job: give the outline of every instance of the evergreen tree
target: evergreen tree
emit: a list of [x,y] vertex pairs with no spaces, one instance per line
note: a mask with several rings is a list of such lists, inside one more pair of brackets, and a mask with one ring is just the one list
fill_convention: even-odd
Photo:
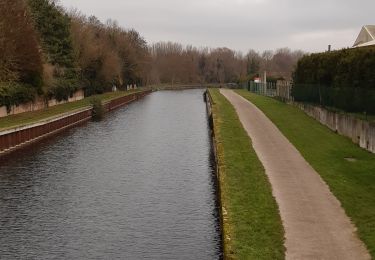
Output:
[[74,68],[74,55],[70,30],[70,19],[61,7],[57,6],[53,0],[28,0],[32,15],[37,29],[41,37],[43,48],[47,57],[47,62],[56,65],[68,68]]

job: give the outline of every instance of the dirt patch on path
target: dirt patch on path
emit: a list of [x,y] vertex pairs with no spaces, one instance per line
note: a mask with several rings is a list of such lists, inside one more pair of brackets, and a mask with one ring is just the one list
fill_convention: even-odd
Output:
[[245,129],[252,140],[254,148],[260,160],[264,166],[272,187],[274,195],[278,204],[285,231],[286,259],[372,259],[364,245],[357,236],[355,227],[345,213],[339,202],[331,192],[326,184],[319,175],[307,162],[298,151],[266,116],[254,105],[239,95],[228,89],[219,90],[234,106]]

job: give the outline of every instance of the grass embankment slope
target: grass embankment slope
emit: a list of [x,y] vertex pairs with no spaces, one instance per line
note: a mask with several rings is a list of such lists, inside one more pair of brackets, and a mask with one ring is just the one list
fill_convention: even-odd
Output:
[[[331,190],[341,203],[346,212],[358,229],[359,236],[369,249],[371,255],[375,260],[375,155],[360,148],[356,145],[348,138],[338,135],[312,118],[296,107],[280,102],[274,99],[253,94],[244,90],[239,90],[236,92],[249,100],[264,112],[299,151],[303,156],[322,177],[329,186]],[[357,161],[351,162],[344,158],[355,158]]]
[[91,105],[90,101],[93,97],[97,97],[103,102],[107,101],[124,96],[132,94],[140,90],[134,90],[132,91],[125,91],[111,92],[99,95],[97,95],[78,101],[63,104],[51,107],[41,110],[12,115],[6,117],[0,118],[0,131],[19,126],[21,126],[33,123],[50,118],[56,117],[62,114],[87,107]]
[[213,110],[214,128],[218,155],[220,178],[219,182],[221,191],[221,201],[223,209],[224,249],[225,259],[284,259],[285,252],[284,243],[284,232],[276,201],[272,195],[271,186],[267,178],[263,167],[251,145],[251,141],[241,124],[237,115],[233,107],[218,90],[210,89],[210,93],[213,100]]

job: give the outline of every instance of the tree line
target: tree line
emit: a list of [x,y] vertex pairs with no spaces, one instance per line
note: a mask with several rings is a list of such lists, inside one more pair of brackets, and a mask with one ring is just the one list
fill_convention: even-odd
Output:
[[52,98],[59,100],[66,100],[78,89],[84,88],[86,95],[106,92],[114,85],[121,87],[131,83],[142,84],[147,72],[147,65],[150,58],[147,44],[137,31],[120,28],[115,21],[100,22],[96,17],[87,17],[77,11],[68,12],[55,1],[51,0],[1,0],[0,6],[0,106],[6,105],[9,110],[11,106],[34,100],[37,95],[45,97],[46,101]]
[[115,85],[120,89],[129,84],[146,85],[165,84],[212,83],[240,82],[253,78],[266,69],[269,75],[288,79],[298,59],[304,54],[300,51],[292,51],[286,48],[261,53],[251,50],[245,54],[226,48],[199,48],[168,42],[162,42],[149,45],[137,31],[120,27],[116,21],[110,20],[104,23],[93,16],[88,17],[76,10],[67,11],[54,0],[1,0],[0,8],[0,106],[4,105],[8,107],[32,100],[38,95],[49,99],[66,100],[78,89],[84,88],[86,95],[107,92]]
[[292,51],[288,48],[280,48],[275,51],[269,50],[260,53],[251,49],[248,53],[244,54],[227,48],[217,48],[213,49],[207,48],[198,48],[191,46],[184,46],[178,43],[166,42],[162,42],[150,45],[151,64],[150,68],[151,70],[148,75],[147,82],[152,84],[165,83],[171,84],[178,83],[233,83],[244,82],[259,76],[266,70],[271,80],[280,78],[285,79],[290,79],[294,68],[297,62],[304,54],[302,51]]

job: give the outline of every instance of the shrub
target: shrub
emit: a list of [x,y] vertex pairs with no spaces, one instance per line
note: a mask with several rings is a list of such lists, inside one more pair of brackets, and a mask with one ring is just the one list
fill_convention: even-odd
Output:
[[28,0],[27,2],[29,5],[34,22],[42,41],[42,46],[49,63],[54,64],[70,68],[74,66],[74,54],[72,41],[70,32],[71,20],[61,7],[52,0]]
[[296,101],[309,102],[319,104],[325,106],[332,106],[350,112],[365,112],[375,114],[375,47],[369,47],[367,48],[346,49],[338,51],[308,55],[303,57],[298,63],[293,76],[294,85],[292,91],[292,95]]
[[92,109],[92,117],[94,121],[98,121],[104,118],[105,110],[103,105],[100,99],[96,97],[94,97],[90,100],[90,104],[91,103],[93,108]]
[[34,101],[37,93],[36,92],[35,88],[29,85],[13,83],[2,83],[4,84],[0,84],[0,106],[6,106],[8,114],[11,110],[12,105],[13,106],[17,106],[23,103],[32,102]]

